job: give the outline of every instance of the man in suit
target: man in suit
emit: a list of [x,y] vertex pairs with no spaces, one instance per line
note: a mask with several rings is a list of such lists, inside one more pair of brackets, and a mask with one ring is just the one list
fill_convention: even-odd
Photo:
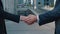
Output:
[[[5,23],[4,19],[12,20],[13,21],[19,23],[19,20],[22,20],[24,19],[24,16],[20,16],[11,14],[6,12],[3,10],[3,6],[1,0],[0,1],[0,34],[7,34],[6,30]],[[21,18],[22,19],[20,19],[20,18]]]
[[60,34],[60,0],[56,0],[56,4],[54,9],[51,11],[47,12],[43,14],[37,15],[39,16],[31,15],[27,16],[24,20],[28,25],[30,25],[34,23],[35,21],[39,21],[39,24],[40,26],[51,22],[55,21],[55,34]]

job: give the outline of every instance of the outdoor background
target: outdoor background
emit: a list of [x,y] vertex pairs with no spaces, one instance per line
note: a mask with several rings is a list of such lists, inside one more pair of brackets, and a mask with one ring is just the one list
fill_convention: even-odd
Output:
[[[37,15],[38,13],[38,15],[49,11],[53,10],[55,5],[56,0],[2,0],[3,4],[4,10],[12,14],[18,15],[22,15],[27,16],[30,14],[32,14]],[[19,22],[21,23],[18,23],[5,19],[5,23],[6,21],[5,25],[6,23],[7,34],[54,34],[55,26],[55,22],[53,22],[40,26],[39,25],[37,21],[36,23],[32,25],[28,25],[26,24],[22,21]]]

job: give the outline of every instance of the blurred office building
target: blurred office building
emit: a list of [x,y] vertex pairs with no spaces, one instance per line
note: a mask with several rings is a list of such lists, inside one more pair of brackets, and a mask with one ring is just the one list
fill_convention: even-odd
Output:
[[[18,8],[30,8],[28,7],[35,9],[37,9],[45,6],[54,7],[55,1],[57,0],[1,0],[3,1],[4,9],[10,12],[12,11],[14,14],[17,10],[18,12]],[[14,11],[15,11],[15,12],[14,13]]]

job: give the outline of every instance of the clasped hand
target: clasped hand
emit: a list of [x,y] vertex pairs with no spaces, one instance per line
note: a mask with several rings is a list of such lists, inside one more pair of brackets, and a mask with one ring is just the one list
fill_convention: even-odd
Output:
[[27,16],[20,16],[20,20],[24,21],[26,24],[30,25],[34,24],[37,20],[37,16],[35,15],[31,15],[31,14]]

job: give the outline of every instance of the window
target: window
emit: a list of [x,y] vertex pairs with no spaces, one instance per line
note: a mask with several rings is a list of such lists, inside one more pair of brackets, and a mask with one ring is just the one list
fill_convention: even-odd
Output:
[[48,1],[50,0],[46,0]]
[[46,3],[46,5],[49,5],[49,3]]
[[39,1],[38,4],[41,4]]

